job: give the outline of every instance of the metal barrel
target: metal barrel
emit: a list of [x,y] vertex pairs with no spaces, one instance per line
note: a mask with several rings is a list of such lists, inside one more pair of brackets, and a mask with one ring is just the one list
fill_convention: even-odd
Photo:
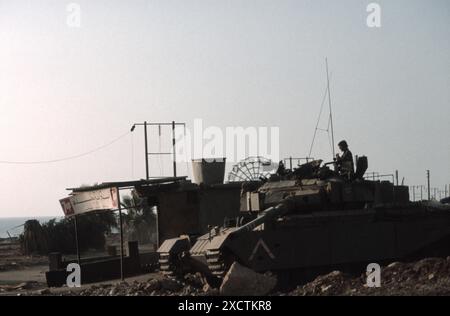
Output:
[[192,160],[192,168],[194,183],[208,185],[221,184],[224,182],[225,168],[225,158],[217,158],[213,159],[198,159]]

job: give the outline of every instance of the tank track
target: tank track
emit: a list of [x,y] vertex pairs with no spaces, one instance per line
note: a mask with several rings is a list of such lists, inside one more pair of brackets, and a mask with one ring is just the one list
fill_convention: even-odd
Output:
[[161,274],[171,277],[176,275],[180,272],[179,271],[180,264],[178,256],[174,255],[172,255],[169,253],[160,253],[159,256],[159,269]]
[[212,250],[208,250],[206,254],[206,258],[208,266],[209,269],[212,275],[219,278],[223,278],[228,269],[228,268],[224,259],[224,255],[219,249],[216,249]]
[[[159,253],[159,272],[166,276],[173,277],[181,275],[185,272],[186,268],[184,264],[179,255],[175,254],[165,253]],[[222,279],[228,270],[229,266],[226,262],[224,254],[218,248],[213,250],[208,250],[205,255],[208,268],[212,276],[216,278]]]

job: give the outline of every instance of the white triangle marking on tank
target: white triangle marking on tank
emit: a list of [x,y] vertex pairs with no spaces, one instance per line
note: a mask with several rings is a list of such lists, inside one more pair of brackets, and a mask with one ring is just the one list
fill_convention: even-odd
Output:
[[261,237],[256,244],[255,248],[253,249],[252,253],[249,258],[249,261],[251,261],[253,260],[256,253],[260,246],[264,247],[263,248],[267,253],[271,259],[275,259],[275,257],[273,253],[271,251],[267,245],[263,240]]

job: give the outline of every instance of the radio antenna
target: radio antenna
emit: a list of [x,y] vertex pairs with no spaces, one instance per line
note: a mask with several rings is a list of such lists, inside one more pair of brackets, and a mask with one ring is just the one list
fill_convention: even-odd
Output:
[[332,114],[332,106],[330,88],[329,74],[328,67],[328,62],[327,58],[325,58],[326,64],[327,84],[328,95],[329,107],[330,122],[331,132],[332,144],[332,148],[333,160],[335,157],[335,150],[334,143],[335,145],[334,138],[333,117]]

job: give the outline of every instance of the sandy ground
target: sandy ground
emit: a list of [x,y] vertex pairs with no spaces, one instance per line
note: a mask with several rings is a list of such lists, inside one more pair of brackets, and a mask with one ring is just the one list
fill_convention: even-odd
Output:
[[[176,291],[168,290],[161,291],[155,290],[155,284],[159,283],[158,288],[165,286],[169,288],[174,286],[173,282],[168,282],[160,273],[151,273],[125,279],[125,284],[119,280],[114,280],[84,285],[79,288],[69,288],[65,287],[48,289],[45,278],[45,273],[48,269],[47,257],[38,256],[22,256],[18,242],[11,242],[3,240],[0,244],[0,296],[35,295],[165,295],[217,295],[217,293],[204,291],[204,285],[194,279],[176,286]],[[382,274],[383,284],[381,288],[370,289],[365,285],[366,279],[364,272],[360,276],[350,275],[337,271],[317,277],[314,281],[300,286],[288,293],[271,293],[271,295],[309,296],[336,295],[340,296],[365,295],[450,295],[450,257],[445,258],[428,258],[409,263],[396,262],[382,268]]]
[[44,265],[48,263],[48,260],[46,256],[24,256],[21,252],[19,243],[17,239],[11,241],[7,239],[0,240],[0,272],[5,271],[14,270],[18,270],[27,267],[38,265]]
[[[5,240],[0,240],[0,296],[14,296],[28,294],[44,294],[48,292],[48,288],[46,283],[45,272],[48,271],[48,258],[44,256],[24,256],[20,251],[20,246],[17,240],[12,241],[3,239]],[[58,288],[52,288],[51,293],[57,295],[63,295],[68,291],[76,293],[90,287],[103,285],[107,286],[122,282],[119,280],[110,280],[103,282],[84,285],[80,288],[70,289],[66,287]],[[150,279],[157,279],[161,277],[158,273],[153,273],[127,278],[126,282],[144,282]]]
[[[48,269],[48,266],[37,266],[26,270],[16,271],[12,271],[0,273],[0,296],[36,295],[46,295],[51,293],[53,295],[67,295],[70,291],[70,295],[76,295],[77,293],[93,287],[110,287],[122,282],[120,279],[88,284],[83,285],[78,288],[70,288],[66,287],[56,288],[48,288],[45,282],[45,273]],[[163,276],[157,273],[151,273],[133,277],[126,278],[125,281],[129,283],[136,282],[145,282],[154,279],[159,279]]]
[[[106,287],[104,288],[112,287],[123,282],[119,279],[111,280],[102,282],[86,284],[78,288],[70,288],[66,287],[56,288],[51,288],[50,290],[52,295],[61,295],[61,296],[70,294],[71,295],[76,295],[80,292],[93,288],[98,287]],[[162,274],[156,273],[148,273],[150,274],[145,274],[133,277],[129,277],[124,280],[128,283],[139,282],[146,282],[150,280],[157,279],[157,280],[163,278]]]
[[27,291],[33,289],[41,289],[46,287],[45,273],[48,269],[48,261],[47,257],[41,256],[25,256],[21,254],[18,240],[0,240],[0,295],[11,295]]

